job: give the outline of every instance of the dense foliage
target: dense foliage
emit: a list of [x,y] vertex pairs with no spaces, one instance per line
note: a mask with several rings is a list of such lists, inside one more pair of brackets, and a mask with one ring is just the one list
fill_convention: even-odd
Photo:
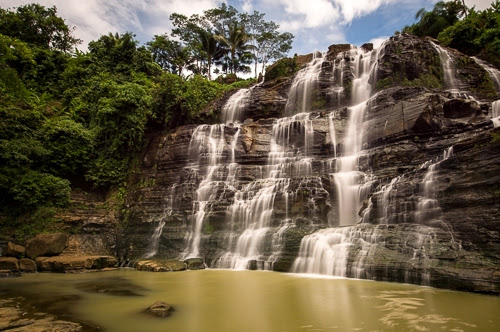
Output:
[[[174,126],[197,122],[202,110],[213,100],[225,92],[253,82],[240,80],[230,85],[208,80],[198,74],[209,74],[191,67],[193,47],[202,52],[201,46],[194,43],[187,45],[172,40],[166,35],[156,37],[145,46],[140,46],[132,33],[104,35],[88,44],[88,52],[80,52],[74,48],[81,42],[72,36],[73,28],[67,26],[64,20],[57,16],[56,7],[48,8],[34,4],[18,7],[15,11],[0,10],[0,226],[20,229],[32,223],[43,230],[41,219],[50,219],[55,209],[68,204],[70,191],[75,188],[104,190],[124,185],[132,162],[143,148],[145,133],[149,130],[168,129]],[[217,38],[216,46],[226,45],[231,63],[228,67],[233,72],[239,72],[243,58],[240,53],[246,43],[241,41],[231,49],[231,41]],[[223,13],[229,9],[223,6],[211,13]],[[195,72],[187,78],[183,76],[187,68]]]
[[496,0],[495,2],[491,3],[491,7],[481,11],[477,11],[474,7],[468,8],[462,0],[455,0],[448,2],[438,2],[432,11],[427,12],[423,9],[418,11],[416,17],[419,21],[411,26],[404,27],[403,32],[410,33],[420,36],[429,36],[438,39],[443,45],[451,47],[471,56],[478,55],[495,65],[500,66],[500,1]]

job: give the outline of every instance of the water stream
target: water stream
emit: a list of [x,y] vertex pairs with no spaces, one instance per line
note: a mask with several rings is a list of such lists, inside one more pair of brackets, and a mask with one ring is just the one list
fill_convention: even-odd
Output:
[[455,73],[455,67],[453,59],[449,51],[437,44],[433,42],[431,42],[434,47],[437,51],[439,55],[444,74],[444,85],[447,89],[453,93],[459,93],[459,82],[456,78]]

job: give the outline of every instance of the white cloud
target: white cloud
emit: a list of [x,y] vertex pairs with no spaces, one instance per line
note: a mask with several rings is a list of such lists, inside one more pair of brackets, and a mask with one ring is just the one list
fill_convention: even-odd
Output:
[[382,37],[373,38],[368,42],[371,43],[372,43],[374,48],[378,48],[383,42],[389,38],[389,36],[380,36]]
[[[97,39],[104,34],[118,32],[122,33],[129,31],[145,36],[151,39],[154,34],[160,34],[171,30],[169,15],[175,12],[189,16],[196,13],[201,13],[207,9],[218,7],[224,0],[144,0],[140,1],[128,0],[37,0],[36,2],[47,7],[57,6],[59,16],[63,17],[68,25],[76,27],[75,36],[84,41],[80,48],[86,49],[88,42]],[[31,0],[0,0],[0,7],[5,8],[10,8],[35,2]]]
[[332,2],[328,0],[311,0],[307,1],[301,0],[279,0],[285,11],[288,15],[292,16],[292,20],[286,20],[280,24],[286,30],[296,31],[302,28],[313,28],[326,25],[337,20],[340,16],[338,9],[334,8]]
[[475,6],[475,9],[478,10],[483,10],[490,7],[492,2],[494,2],[494,0],[465,0],[465,2],[466,6],[470,7]]
[[253,5],[253,1],[251,0],[240,0],[241,5],[244,12],[251,13],[252,13],[254,8]]

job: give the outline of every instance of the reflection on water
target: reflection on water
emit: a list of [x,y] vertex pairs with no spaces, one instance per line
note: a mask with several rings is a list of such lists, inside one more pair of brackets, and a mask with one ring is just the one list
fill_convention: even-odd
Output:
[[[500,331],[500,301],[498,297],[456,292],[412,285],[332,278],[307,278],[295,275],[269,272],[212,270],[165,273],[140,272],[132,270],[120,270],[111,272],[69,275],[55,274],[26,275],[21,278],[0,280],[0,293],[2,297],[21,295],[28,298],[45,299],[55,298],[59,302],[66,297],[72,299],[71,305],[65,308],[76,320],[93,322],[108,331],[324,331]],[[172,304],[176,311],[166,320],[148,316],[141,312],[158,299]]]

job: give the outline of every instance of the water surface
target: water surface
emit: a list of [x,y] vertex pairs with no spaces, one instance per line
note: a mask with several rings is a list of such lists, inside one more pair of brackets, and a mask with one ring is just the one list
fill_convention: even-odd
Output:
[[[111,272],[79,274],[62,274],[42,273],[24,276],[20,278],[0,280],[0,292],[1,296],[22,295],[29,298],[53,298],[63,302],[65,298],[73,299],[65,308],[75,319],[92,322],[103,327],[105,331],[261,331],[500,331],[500,297],[473,294],[402,284],[346,279],[315,278],[271,272],[212,270],[165,273],[143,272],[125,269]],[[151,317],[141,312],[158,299],[173,305],[176,309],[171,316],[166,318]]]

